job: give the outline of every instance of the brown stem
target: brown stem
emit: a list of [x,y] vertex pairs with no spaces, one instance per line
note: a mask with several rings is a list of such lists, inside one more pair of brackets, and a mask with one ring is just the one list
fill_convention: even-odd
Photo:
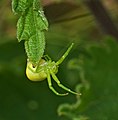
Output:
[[118,31],[117,27],[116,27],[108,13],[102,3],[101,0],[84,0],[85,2],[85,3],[91,11],[102,28],[105,33],[109,35],[112,35],[114,37],[118,40]]

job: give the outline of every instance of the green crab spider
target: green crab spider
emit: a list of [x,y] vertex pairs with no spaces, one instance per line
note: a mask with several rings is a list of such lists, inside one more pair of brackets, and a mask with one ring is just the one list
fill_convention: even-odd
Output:
[[[64,54],[57,62],[53,61],[48,57],[47,57],[46,61],[45,59],[41,59],[39,62],[39,63],[35,68],[30,61],[27,61],[27,63],[26,74],[29,79],[29,80],[34,81],[41,81],[47,78],[48,83],[49,87],[56,95],[63,96],[68,95],[68,93],[70,93],[80,95],[80,93],[77,93],[73,91],[61,84],[59,80],[55,74],[59,71],[58,70],[59,64],[61,64],[67,56],[72,48],[74,44],[73,42],[71,45]],[[59,94],[61,93],[59,93],[53,88],[51,80],[51,75],[52,77],[57,84],[58,86],[67,91],[67,93]],[[50,60],[47,60],[48,59]]]

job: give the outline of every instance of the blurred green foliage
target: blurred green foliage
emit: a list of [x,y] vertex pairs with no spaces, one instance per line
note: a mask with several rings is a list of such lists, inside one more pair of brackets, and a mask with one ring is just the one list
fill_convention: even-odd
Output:
[[[84,76],[87,83],[84,83],[83,86],[78,85],[77,88],[78,89],[82,90],[83,95],[81,97],[77,97],[77,99],[76,103],[72,104],[64,104],[59,107],[58,111],[60,115],[65,115],[73,120],[89,120],[87,119],[94,120],[117,120],[118,118],[117,114],[118,108],[117,102],[118,100],[118,93],[117,89],[118,79],[117,75],[118,67],[118,57],[117,55],[118,51],[118,47],[117,42],[112,39],[114,38],[107,38],[107,39],[104,43],[91,45],[88,48],[87,46],[87,51],[89,55],[89,57],[85,56],[81,58],[83,58],[83,65],[81,65],[82,69],[84,70],[85,76]],[[80,66],[80,65],[76,63],[76,66]],[[81,70],[80,68],[80,70],[79,73]]]

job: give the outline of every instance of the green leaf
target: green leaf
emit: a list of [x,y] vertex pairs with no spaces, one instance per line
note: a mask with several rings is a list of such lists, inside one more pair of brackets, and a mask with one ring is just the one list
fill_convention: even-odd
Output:
[[12,9],[15,14],[24,12],[28,7],[32,5],[33,0],[12,0]]
[[[73,104],[63,104],[59,107],[58,112],[60,115],[64,115],[68,117],[73,120],[98,120],[117,120],[118,118],[117,114],[118,110],[118,103],[117,105],[118,99],[118,86],[117,88],[118,82],[118,72],[117,74],[118,68],[118,54],[117,56],[118,50],[118,46],[116,42],[112,40],[108,39],[104,44],[96,45],[91,45],[87,51],[88,51],[89,57],[84,57],[83,62],[84,62],[83,67],[85,75],[83,76],[85,77],[87,81],[89,86],[87,90],[84,83],[83,85],[82,83],[84,90],[82,93],[83,94],[81,97],[77,97],[77,102]],[[82,88],[80,89],[80,85],[78,86],[79,88],[77,89],[81,90]]]
[[48,22],[42,10],[42,8],[38,1],[39,0],[22,0],[18,1],[14,0],[12,2],[12,7],[14,12],[15,10],[15,13],[20,13],[21,11],[20,17],[17,24],[17,36],[19,43],[21,40],[25,40],[25,49],[29,60],[34,64],[35,64],[40,60],[44,53],[45,45],[45,37],[44,33],[48,28]]
[[[42,18],[43,15],[38,12],[40,11],[33,10],[33,7],[29,7],[31,8],[27,9],[19,19],[17,25],[17,37],[20,43],[21,40],[27,40],[34,35],[36,35],[38,37],[37,34],[41,32],[45,32],[42,30],[47,30],[48,28],[48,23],[45,18],[46,17]],[[40,40],[42,39],[36,38],[39,40]],[[34,40],[35,42],[35,39]]]

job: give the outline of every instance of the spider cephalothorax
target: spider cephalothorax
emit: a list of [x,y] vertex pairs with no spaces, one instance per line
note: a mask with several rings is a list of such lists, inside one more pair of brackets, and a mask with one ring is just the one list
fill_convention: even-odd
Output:
[[68,54],[72,48],[73,44],[73,42],[71,45],[65,53],[57,62],[53,61],[48,57],[49,59],[44,60],[43,58],[41,59],[37,65],[37,66],[34,67],[32,64],[32,62],[28,61],[27,63],[26,74],[29,79],[33,81],[41,81],[47,78],[48,84],[50,89],[57,95],[63,96],[69,94],[67,93],[61,94],[56,91],[53,87],[52,85],[51,78],[51,76],[54,80],[58,85],[58,86],[62,88],[68,92],[72,93],[73,94],[77,94],[81,95],[80,94],[73,91],[61,84],[59,80],[55,74],[59,71],[58,70],[59,64],[61,64]]

